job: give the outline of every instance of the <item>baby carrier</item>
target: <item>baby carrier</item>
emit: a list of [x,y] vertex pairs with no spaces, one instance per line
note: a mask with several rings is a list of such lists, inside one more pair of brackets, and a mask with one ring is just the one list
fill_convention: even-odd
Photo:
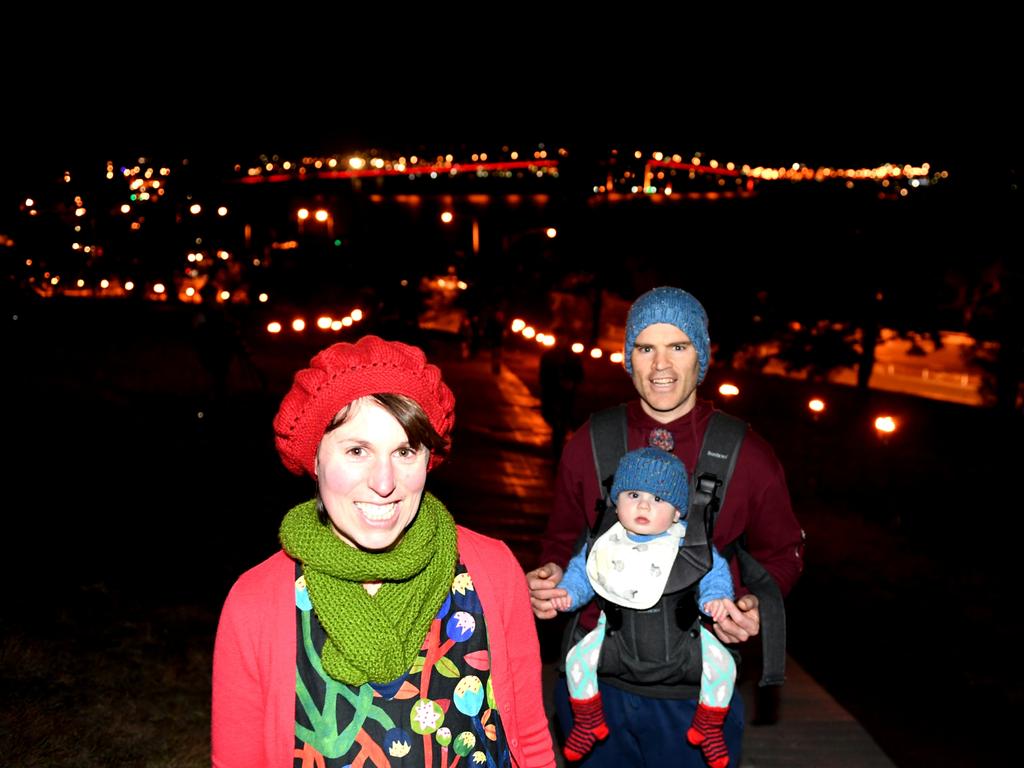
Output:
[[[684,544],[679,550],[660,602],[645,610],[628,609],[597,596],[607,624],[598,670],[601,678],[621,688],[649,696],[669,698],[694,698],[698,694],[702,668],[699,631],[701,618],[695,594],[702,576],[712,568],[711,544],[715,519],[724,498],[747,427],[744,421],[715,410],[706,431],[696,466],[692,473]],[[763,671],[760,685],[780,685],[784,679],[785,649],[785,619],[781,592],[769,573],[735,540],[721,552],[725,559],[738,558],[742,582],[759,598],[763,652]],[[610,494],[614,470],[627,447],[626,407],[621,405],[591,415],[590,436],[602,496],[598,501],[595,523],[585,538],[589,552],[595,540],[613,525],[616,519]],[[578,611],[567,626],[563,651],[579,641],[586,632],[578,626]]]

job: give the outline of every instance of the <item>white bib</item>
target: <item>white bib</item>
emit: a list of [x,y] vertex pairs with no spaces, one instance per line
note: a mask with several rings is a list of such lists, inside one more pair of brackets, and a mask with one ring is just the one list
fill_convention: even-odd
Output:
[[685,534],[685,525],[676,522],[661,536],[646,542],[632,542],[622,524],[617,522],[595,541],[587,559],[586,570],[591,584],[596,592],[610,601],[626,607],[642,610],[652,607],[661,597],[679,549],[680,541]]

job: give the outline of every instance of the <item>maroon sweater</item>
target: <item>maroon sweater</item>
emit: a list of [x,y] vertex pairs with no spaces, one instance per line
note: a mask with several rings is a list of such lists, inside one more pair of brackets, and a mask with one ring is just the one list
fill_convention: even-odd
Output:
[[[745,533],[746,548],[777,581],[784,596],[791,590],[803,568],[803,532],[793,512],[783,469],[770,445],[752,430],[748,430],[740,451],[723,506],[716,519],[713,540],[719,551]],[[563,452],[556,482],[554,506],[543,541],[539,563],[554,562],[565,568],[583,531],[594,524],[596,503],[600,494],[587,422],[568,442]],[[639,399],[627,405],[627,442],[629,451],[646,445],[650,431],[658,427],[668,429],[674,437],[674,452],[692,473],[700,446],[714,408],[710,402],[700,400],[689,413],[668,424],[658,423],[643,411]],[[746,592],[740,585],[737,563],[734,558],[730,564],[738,597]],[[590,607],[581,622],[590,627],[596,619],[596,608]]]

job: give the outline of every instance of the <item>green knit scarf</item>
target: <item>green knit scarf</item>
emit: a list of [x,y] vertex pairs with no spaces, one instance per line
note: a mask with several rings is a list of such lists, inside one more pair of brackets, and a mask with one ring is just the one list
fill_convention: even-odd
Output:
[[[424,494],[416,517],[390,551],[375,553],[356,548],[339,539],[330,527],[318,521],[315,499],[295,507],[286,514],[279,531],[283,550],[301,563],[313,608],[328,637],[322,652],[322,666],[331,677],[346,684],[360,685],[366,682],[390,682],[409,670],[421,647],[431,622],[450,590],[457,562],[457,535],[454,520],[442,503],[429,493]],[[383,584],[372,598],[361,585],[378,580]]]

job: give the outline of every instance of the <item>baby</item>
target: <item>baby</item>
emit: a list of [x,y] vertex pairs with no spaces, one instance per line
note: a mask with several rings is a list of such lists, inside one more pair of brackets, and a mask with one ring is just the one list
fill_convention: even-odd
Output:
[[[567,591],[567,596],[554,598],[552,602],[559,611],[579,610],[597,594],[618,605],[639,610],[650,608],[660,599],[685,535],[685,524],[679,521],[688,509],[689,493],[686,467],[677,457],[658,448],[646,447],[625,454],[616,469],[611,494],[619,521],[596,540],[588,557],[586,542],[572,559],[559,586]],[[730,760],[722,732],[737,673],[734,659],[715,635],[702,625],[700,631],[703,670],[698,707],[686,737],[691,744],[699,746],[711,768],[725,768]],[[562,751],[569,760],[580,760],[590,751],[596,741],[608,735],[598,687],[597,668],[607,620],[603,611],[596,627],[568,651],[566,658],[567,680],[574,723]],[[712,569],[700,579],[697,597],[701,611],[716,622],[727,616],[734,595],[731,575],[726,560],[712,547]]]

